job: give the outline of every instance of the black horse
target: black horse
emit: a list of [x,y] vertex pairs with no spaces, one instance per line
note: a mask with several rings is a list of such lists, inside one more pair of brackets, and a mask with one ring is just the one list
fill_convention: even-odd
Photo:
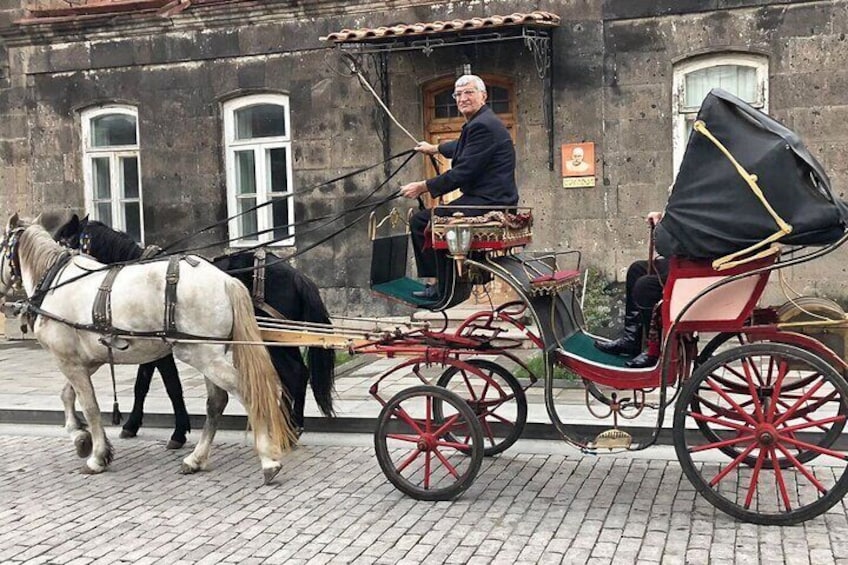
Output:
[[[310,348],[308,352],[308,369],[298,347],[270,347],[269,352],[276,370],[292,401],[291,412],[295,426],[302,430],[304,423],[304,410],[307,382],[311,384],[313,395],[322,413],[328,416],[334,416],[332,401],[334,389],[335,355],[331,349]],[[312,280],[285,263],[269,261],[265,269],[264,302],[288,319],[329,324],[329,315],[321,299],[318,288]],[[145,251],[126,233],[117,231],[98,221],[89,221],[87,216],[80,220],[76,214],[55,232],[55,239],[66,246],[81,250],[103,263],[109,264],[141,259]],[[132,411],[121,432],[121,438],[134,437],[142,423],[144,401],[149,389],[154,369],[158,369],[175,412],[175,428],[167,447],[174,450],[183,446],[186,440],[185,434],[190,431],[190,422],[183,398],[182,389],[173,356],[169,355],[154,362],[139,366],[134,391],[134,403]],[[247,270],[233,275],[246,285],[248,289],[253,288],[255,253],[249,251],[222,256],[214,260],[213,264],[224,271]],[[267,312],[257,309],[255,314],[267,316]]]

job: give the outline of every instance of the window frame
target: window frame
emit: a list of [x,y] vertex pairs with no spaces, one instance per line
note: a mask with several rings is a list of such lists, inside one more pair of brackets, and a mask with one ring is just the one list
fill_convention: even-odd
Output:
[[[272,198],[271,194],[283,194],[290,195],[294,193],[293,163],[290,106],[289,96],[285,94],[271,94],[267,93],[243,96],[231,99],[223,103],[225,167],[227,206],[229,220],[228,227],[231,247],[247,247],[262,244],[274,246],[291,246],[295,245],[294,212],[294,200],[292,196],[284,196],[287,200],[287,218],[289,237],[278,241],[272,241],[275,236],[273,230],[259,235],[253,240],[247,240],[242,237],[240,218],[235,217],[238,211],[236,152],[252,150],[254,158],[254,180],[256,188],[255,197],[257,206],[266,203]],[[236,139],[236,112],[251,106],[265,104],[283,107],[284,123],[284,135],[244,139]],[[283,192],[272,192],[268,190],[270,175],[270,163],[267,158],[268,150],[285,148],[286,162],[287,190]],[[257,210],[257,231],[273,229],[273,205],[266,205]]]
[[[95,193],[93,163],[94,159],[109,158],[110,194],[111,221],[109,225],[115,230],[127,231],[126,210],[125,204],[138,202],[140,246],[144,244],[145,236],[142,176],[142,167],[140,155],[140,138],[138,110],[135,106],[120,104],[106,104],[83,110],[80,114],[82,137],[82,157],[85,205],[86,211],[93,220],[103,221],[100,217],[97,204],[107,200],[96,198]],[[116,114],[132,117],[135,123],[136,144],[99,147],[92,146],[93,121],[101,116]],[[134,156],[137,166],[138,197],[127,198],[124,193],[123,175],[119,174],[121,170],[121,159]]]
[[679,170],[688,140],[688,133],[686,127],[686,117],[697,114],[698,108],[692,109],[684,106],[686,94],[686,79],[689,74],[709,68],[721,66],[732,66],[754,68],[756,73],[756,92],[757,100],[749,103],[764,112],[768,112],[769,88],[769,61],[767,56],[753,53],[725,52],[697,56],[674,64],[673,75],[672,104],[673,142],[673,170],[675,179]]

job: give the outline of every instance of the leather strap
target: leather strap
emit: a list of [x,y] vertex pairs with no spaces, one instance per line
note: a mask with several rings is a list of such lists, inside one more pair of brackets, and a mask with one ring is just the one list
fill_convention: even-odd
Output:
[[253,284],[252,297],[255,308],[277,319],[287,319],[285,316],[265,301],[266,265],[266,251],[260,248],[255,251],[254,256]]
[[94,328],[99,331],[108,332],[112,331],[111,292],[113,284],[123,265],[116,265],[109,269],[98,290],[92,308],[92,316]]
[[266,302],[263,301],[261,302],[254,298],[253,302],[256,309],[261,311],[276,319],[284,320],[288,319],[288,318]]
[[144,260],[152,258],[162,253],[162,248],[156,245],[148,245],[143,251],[141,256],[140,256],[139,260]]
[[[53,282],[71,260],[72,256],[70,252],[64,251],[45,273],[36,286],[35,291],[29,301],[32,307],[36,310],[40,308]],[[28,310],[22,317],[22,322],[21,327],[22,333],[27,333],[29,328],[34,330],[34,326],[37,316],[32,310]]]
[[177,302],[177,286],[179,279],[179,264],[182,258],[176,254],[169,257],[166,276],[165,299],[165,311],[164,326],[166,333],[176,332],[175,310]]
[[265,304],[265,280],[266,258],[266,251],[260,248],[255,251],[254,256],[253,285],[253,300],[258,304]]

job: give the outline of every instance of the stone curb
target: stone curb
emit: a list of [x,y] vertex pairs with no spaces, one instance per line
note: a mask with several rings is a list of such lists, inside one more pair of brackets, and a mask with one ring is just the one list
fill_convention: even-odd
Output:
[[[311,433],[365,433],[372,434],[376,427],[377,418],[357,417],[338,417],[334,418],[316,417],[305,417],[305,429]],[[54,410],[28,410],[0,409],[0,424],[43,425],[64,426],[64,415],[62,411]],[[563,441],[552,424],[529,422],[525,426],[521,439],[546,440]],[[174,424],[173,415],[161,413],[144,413],[144,427],[171,429]],[[234,415],[223,415],[218,429],[226,430],[247,431],[247,416]],[[601,432],[609,429],[610,425],[584,424],[570,424],[576,435],[582,438],[594,437]],[[191,414],[190,419],[195,440],[197,438],[205,420],[205,415]],[[629,427],[623,428],[636,437],[645,437],[652,432],[653,428],[643,427]],[[672,445],[671,429],[662,429],[657,443],[661,445]],[[101,412],[101,419],[108,427],[116,431],[118,426],[111,425],[112,412]]]

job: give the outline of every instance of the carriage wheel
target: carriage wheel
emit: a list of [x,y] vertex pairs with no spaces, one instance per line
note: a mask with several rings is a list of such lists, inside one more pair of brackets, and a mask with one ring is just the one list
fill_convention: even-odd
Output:
[[[721,333],[714,337],[704,348],[699,356],[699,367],[713,355],[718,347],[734,338],[738,340],[740,344],[744,344],[744,335],[735,333]],[[733,374],[715,378],[717,384],[731,394],[745,394],[748,384]],[[695,413],[706,414],[714,414],[722,410],[720,406],[706,399],[694,396],[690,405],[691,410]],[[820,438],[820,447],[830,447],[839,437],[845,425],[845,420],[834,423]],[[709,442],[719,442],[723,439],[715,433],[712,425],[707,418],[697,417],[695,421],[700,431]],[[816,376],[812,375],[798,380],[783,387],[785,395],[803,389],[815,382]],[[741,452],[737,445],[722,445],[719,449],[724,453],[732,458],[737,457]],[[819,454],[814,451],[801,451],[798,455],[798,460],[803,463],[809,462]],[[757,457],[749,455],[743,458],[741,462],[753,467],[756,463]],[[778,462],[783,469],[792,465],[791,461],[784,457],[778,457]],[[747,402],[740,405],[744,408],[748,408],[753,404],[750,398]],[[774,463],[770,460],[766,460],[763,465],[769,469]],[[839,408],[842,414],[848,414],[844,405]]]
[[[719,348],[732,339],[737,339],[740,344],[744,344],[743,335],[733,332],[722,332],[713,337],[698,354],[695,360],[695,369],[697,369],[713,356]],[[704,436],[710,442],[718,442],[722,439],[715,434],[707,421],[697,418],[696,417],[695,421],[698,428]],[[734,457],[740,453],[733,446],[723,446],[719,448],[722,452],[731,457]],[[693,412],[702,412],[700,404],[700,400],[697,396],[692,399],[690,406]],[[744,461],[747,464],[752,465],[756,458],[747,457]]]
[[695,367],[696,369],[705,363],[709,358],[713,356],[720,347],[732,339],[737,339],[740,345],[744,343],[744,338],[742,334],[731,332],[723,332],[714,336],[701,350],[698,354],[695,360]]
[[[794,346],[776,343],[757,343],[744,345],[714,356],[704,363],[684,386],[675,408],[673,436],[676,453],[687,478],[706,499],[726,513],[749,522],[771,525],[795,524],[817,516],[839,502],[848,490],[848,452],[842,442],[836,443],[848,415],[848,383],[829,363],[815,355]],[[707,422],[713,435],[706,438],[686,431],[693,421]]]
[[[467,362],[481,371],[484,378],[473,372],[452,365],[440,376],[437,382],[438,386],[448,389],[464,399],[477,416],[484,435],[484,456],[491,456],[501,453],[515,443],[521,435],[526,424],[528,408],[525,392],[520,383],[512,373],[499,364],[487,360],[473,359]],[[434,404],[435,413],[442,418],[442,402],[437,400]],[[467,443],[471,439],[467,432],[453,440]]]
[[[466,490],[474,480],[481,466],[483,455],[483,434],[476,416],[466,402],[452,392],[436,386],[423,385],[405,389],[391,398],[381,411],[375,432],[375,451],[381,468],[386,476],[399,490],[417,500],[450,500]],[[453,436],[470,437],[469,442],[457,442]],[[442,405],[441,413],[437,415],[434,405],[438,402]]]

